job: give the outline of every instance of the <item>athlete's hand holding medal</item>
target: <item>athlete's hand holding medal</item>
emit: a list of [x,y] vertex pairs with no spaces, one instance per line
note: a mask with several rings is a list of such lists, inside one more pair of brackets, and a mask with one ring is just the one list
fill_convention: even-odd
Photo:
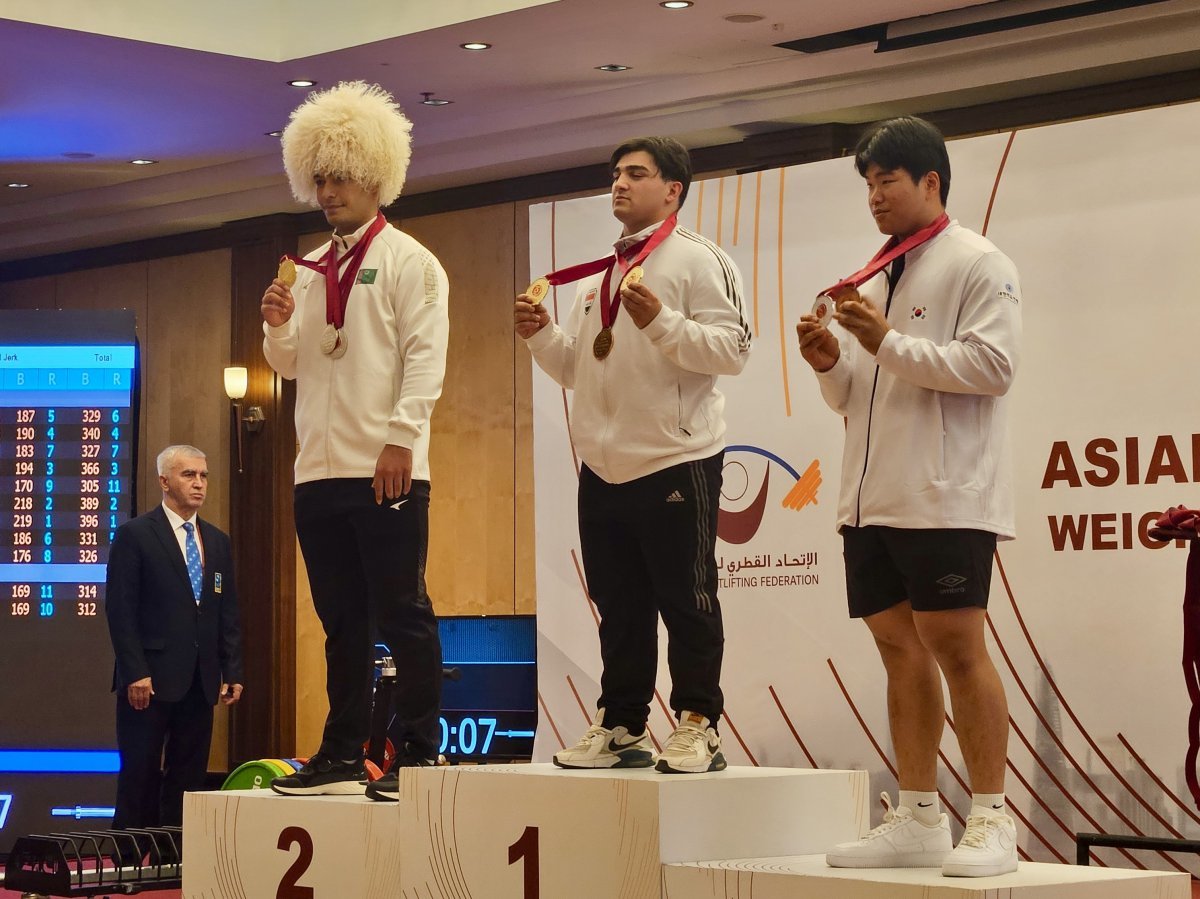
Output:
[[284,257],[279,264],[277,276],[264,294],[261,303],[261,313],[270,326],[278,327],[289,321],[294,310],[294,299],[291,293],[291,288],[295,283],[297,276],[297,270],[291,259]]
[[523,339],[528,339],[550,323],[550,317],[542,302],[549,293],[551,284],[547,278],[541,277],[530,284],[526,291],[518,296],[514,305],[514,318],[516,333]]

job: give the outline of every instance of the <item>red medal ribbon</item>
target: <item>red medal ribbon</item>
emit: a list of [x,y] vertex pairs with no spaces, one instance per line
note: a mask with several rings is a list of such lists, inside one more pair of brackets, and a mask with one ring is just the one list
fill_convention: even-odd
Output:
[[[375,237],[388,223],[383,213],[378,213],[376,218],[361,238],[339,261],[336,257],[336,245],[332,240],[326,254],[317,262],[302,259],[290,254],[284,254],[296,264],[322,274],[326,283],[326,321],[340,330],[344,323],[349,296],[367,250]],[[337,271],[348,263],[348,267],[339,279]]]
[[[602,327],[610,328],[619,308],[619,297],[615,294],[609,299],[609,285],[612,271],[617,261],[617,253],[593,261],[576,265],[549,274],[545,277],[551,284],[556,286],[574,282],[590,275],[605,271],[601,304],[601,315]],[[623,271],[627,271],[645,260],[652,251],[666,239],[677,225],[677,214],[672,214],[655,231],[649,238],[634,245],[621,254],[623,267]],[[632,256],[631,261],[624,261]]]
[[856,288],[870,279],[897,258],[928,241],[945,229],[950,221],[948,215],[944,212],[929,225],[917,231],[902,241],[897,241],[894,236],[890,238],[865,267],[852,275],[819,292],[818,296],[831,296],[835,292],[847,286]]

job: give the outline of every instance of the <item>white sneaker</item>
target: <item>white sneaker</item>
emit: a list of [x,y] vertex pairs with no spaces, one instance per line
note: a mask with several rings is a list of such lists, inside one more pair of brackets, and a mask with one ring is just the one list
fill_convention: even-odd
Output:
[[993,876],[1014,872],[1018,866],[1016,828],[1014,819],[1007,815],[968,815],[963,838],[943,862],[942,871],[943,876],[978,877]]
[[611,729],[602,726],[604,709],[598,709],[592,725],[575,745],[556,752],[552,761],[559,767],[571,769],[620,768],[638,768],[649,767],[654,764],[654,753],[648,730],[637,736],[631,735],[626,727],[619,725]]
[[907,807],[893,808],[887,792],[880,795],[887,807],[882,824],[871,830],[860,840],[836,845],[826,856],[826,863],[833,867],[856,868],[883,868],[940,867],[953,847],[947,814],[941,814],[938,823],[931,826],[918,821]]
[[657,761],[656,770],[662,773],[703,773],[723,770],[728,766],[721,750],[721,739],[707,718],[694,712],[682,711],[680,717],[680,722],[668,740]]

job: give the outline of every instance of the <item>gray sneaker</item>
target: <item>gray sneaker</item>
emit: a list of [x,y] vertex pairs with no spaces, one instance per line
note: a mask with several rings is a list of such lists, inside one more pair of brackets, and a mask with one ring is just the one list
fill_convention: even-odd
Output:
[[602,726],[604,709],[598,709],[592,725],[575,745],[559,751],[553,757],[554,765],[569,769],[607,769],[651,767],[654,763],[654,750],[647,730],[636,736],[629,733],[626,727],[619,725],[611,729]]
[[704,773],[724,770],[728,766],[721,750],[721,738],[707,718],[697,713],[685,710],[681,712],[679,724],[668,740],[657,761],[656,770],[662,773],[684,774],[689,773]]

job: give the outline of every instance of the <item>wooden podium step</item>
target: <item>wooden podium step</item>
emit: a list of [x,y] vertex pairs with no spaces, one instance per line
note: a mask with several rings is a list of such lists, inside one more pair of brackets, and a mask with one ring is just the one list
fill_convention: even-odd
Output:
[[406,769],[401,772],[400,829],[402,895],[434,899],[457,899],[469,896],[491,899],[566,899],[659,899],[664,862],[819,852],[839,841],[857,838],[867,825],[867,772],[737,767],[706,775],[661,775],[650,769],[623,771],[565,771],[547,764]]
[[362,796],[283,797],[268,790],[242,790],[184,794],[184,832],[183,896],[189,899],[297,899],[302,896],[353,899],[396,899],[399,895],[399,818],[395,804],[374,802]]
[[1191,899],[1190,877],[1185,874],[1022,862],[1015,873],[989,878],[944,878],[937,869],[836,869],[825,866],[823,854],[803,856],[668,864],[664,869],[662,899],[804,899]]

